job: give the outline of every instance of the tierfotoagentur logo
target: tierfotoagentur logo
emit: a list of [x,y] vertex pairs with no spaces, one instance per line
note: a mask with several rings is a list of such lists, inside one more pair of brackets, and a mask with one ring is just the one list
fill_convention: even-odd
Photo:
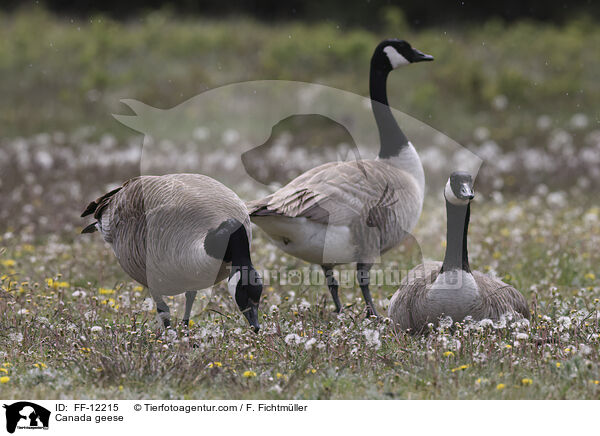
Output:
[[43,407],[31,402],[21,401],[8,405],[4,404],[3,406],[6,410],[6,428],[9,433],[14,433],[16,429],[48,429],[51,412]]

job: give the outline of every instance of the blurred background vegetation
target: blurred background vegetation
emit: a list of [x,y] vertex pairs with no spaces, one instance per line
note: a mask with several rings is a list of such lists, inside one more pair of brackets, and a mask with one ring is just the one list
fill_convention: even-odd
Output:
[[526,135],[529,147],[536,144],[532,127],[543,114],[556,127],[569,123],[575,113],[587,114],[590,129],[599,127],[600,57],[593,55],[600,44],[600,30],[596,24],[598,6],[577,1],[566,9],[557,3],[510,2],[488,7],[434,7],[412,1],[397,7],[376,0],[347,7],[338,2],[316,2],[311,6],[274,2],[203,2],[166,5],[157,1],[145,8],[134,2],[125,6],[109,1],[98,7],[91,2],[77,2],[77,8],[64,1],[47,1],[45,5],[17,6],[17,2],[7,2],[0,17],[0,129],[3,137],[26,136],[44,131],[68,131],[90,125],[98,135],[109,132],[119,137],[133,133],[113,119],[110,114],[129,112],[118,102],[122,98],[133,98],[159,108],[170,108],[205,90],[233,82],[261,79],[283,79],[319,83],[367,95],[370,54],[378,41],[386,37],[401,37],[437,59],[431,67],[408,69],[390,77],[390,104],[446,133],[459,142],[469,141],[475,129],[484,125],[503,149],[512,149],[518,136]]

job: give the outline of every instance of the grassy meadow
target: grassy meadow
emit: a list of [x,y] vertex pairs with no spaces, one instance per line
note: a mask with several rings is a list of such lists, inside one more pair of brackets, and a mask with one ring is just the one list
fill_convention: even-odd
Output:
[[[0,319],[0,398],[346,399],[600,399],[600,201],[599,61],[592,55],[600,41],[600,29],[585,18],[560,26],[521,22],[508,25],[495,20],[465,28],[411,29],[395,9],[383,18],[380,33],[323,23],[309,24],[294,22],[271,25],[241,17],[224,20],[176,17],[157,12],[125,23],[98,16],[86,20],[56,17],[38,8],[0,15]],[[161,330],[148,292],[127,276],[99,235],[78,235],[85,222],[78,217],[89,201],[140,172],[141,136],[112,119],[111,113],[128,113],[118,100],[131,97],[158,108],[169,108],[205,90],[238,81],[280,79],[322,83],[366,96],[369,58],[379,39],[390,36],[401,37],[437,59],[426,67],[393,72],[388,83],[390,103],[461,143],[484,161],[476,181],[469,236],[471,267],[496,275],[521,290],[533,310],[530,322],[507,319],[440,327],[421,338],[394,333],[388,319],[366,318],[359,288],[352,283],[343,284],[339,295],[346,307],[342,315],[332,314],[333,304],[325,285],[298,283],[297,274],[323,275],[317,269],[276,249],[258,228],[254,228],[253,260],[259,271],[274,271],[287,279],[266,284],[260,308],[262,328],[258,336],[250,331],[222,282],[197,297],[190,329]],[[295,158],[277,162],[265,158],[264,165],[288,179],[317,162],[330,160],[345,139],[325,124],[290,124],[280,127],[287,141],[275,141]],[[422,262],[421,253],[440,261],[444,253],[445,221],[439,192],[429,192],[415,235],[421,246],[406,244],[386,254],[374,269],[403,270]],[[227,137],[198,138],[202,158],[196,168],[226,183],[247,201],[277,188],[276,183],[257,189],[227,167]],[[441,160],[433,144],[416,144],[427,172],[436,172]],[[396,285],[371,286],[377,310],[384,315]],[[184,296],[166,299],[174,319],[182,317]]]

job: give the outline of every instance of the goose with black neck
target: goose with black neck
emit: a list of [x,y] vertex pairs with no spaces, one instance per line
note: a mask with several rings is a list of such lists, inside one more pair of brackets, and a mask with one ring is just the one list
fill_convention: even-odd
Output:
[[380,43],[375,49],[371,59],[370,80],[370,94],[373,112],[380,138],[380,149],[377,158],[351,162],[330,162],[309,170],[269,196],[248,203],[251,220],[263,230],[281,250],[306,261],[321,265],[337,312],[343,309],[338,294],[338,283],[334,276],[333,268],[337,265],[356,262],[356,277],[364,298],[369,316],[377,314],[369,289],[371,265],[379,256],[399,244],[414,229],[422,210],[425,183],[423,168],[417,152],[400,128],[388,105],[386,86],[388,74],[398,67],[424,61],[432,61],[433,57],[422,53],[403,40],[388,39]]
[[459,322],[470,316],[473,320],[491,319],[495,321],[508,314],[520,318],[529,318],[530,314],[527,302],[521,293],[511,286],[497,279],[470,269],[467,245],[467,239],[470,216],[470,203],[474,197],[472,176],[465,172],[453,172],[444,188],[447,216],[447,241],[444,262],[427,262],[412,269],[407,275],[391,300],[388,313],[397,329],[406,330],[414,334],[424,332],[429,323],[436,324],[441,317],[449,317],[454,321]]

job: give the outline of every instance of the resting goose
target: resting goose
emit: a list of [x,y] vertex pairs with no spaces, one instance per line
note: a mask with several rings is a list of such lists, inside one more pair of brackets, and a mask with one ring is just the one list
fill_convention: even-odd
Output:
[[258,305],[262,290],[261,278],[253,266],[250,255],[251,227],[246,206],[234,192],[210,177],[194,174],[172,174],[161,176],[143,176],[131,179],[118,188],[90,203],[82,217],[92,214],[96,221],[85,228],[81,233],[89,233],[99,230],[105,241],[110,244],[122,268],[134,279],[149,288],[150,294],[157,304],[157,311],[165,326],[170,326],[169,308],[161,297],[186,293],[186,302],[183,322],[187,325],[197,290],[209,287],[225,278],[229,272],[228,289],[239,308],[255,331],[259,330],[258,317]]
[[463,321],[468,315],[474,320],[488,319],[497,320],[502,316],[509,313],[521,318],[529,318],[530,314],[526,300],[514,287],[480,272],[470,270],[467,249],[467,237],[470,214],[470,201],[474,198],[472,177],[466,172],[453,172],[444,189],[447,213],[447,244],[444,262],[427,262],[412,269],[404,279],[400,287],[391,299],[388,314],[397,328],[415,333],[423,332],[429,323],[437,323],[440,317],[448,316],[454,321]]
[[370,92],[373,113],[379,130],[380,150],[376,159],[353,162],[331,162],[309,170],[266,198],[248,203],[251,220],[265,231],[280,249],[305,261],[322,265],[337,312],[342,309],[338,294],[338,284],[333,275],[334,265],[357,262],[357,279],[367,306],[368,315],[377,315],[369,290],[369,271],[375,259],[383,253],[399,244],[415,225],[421,213],[424,193],[424,172],[417,152],[398,126],[388,105],[386,83],[389,72],[400,66],[422,61],[430,61],[434,58],[415,49],[405,41],[389,39],[377,45],[371,60],[370,79]]

